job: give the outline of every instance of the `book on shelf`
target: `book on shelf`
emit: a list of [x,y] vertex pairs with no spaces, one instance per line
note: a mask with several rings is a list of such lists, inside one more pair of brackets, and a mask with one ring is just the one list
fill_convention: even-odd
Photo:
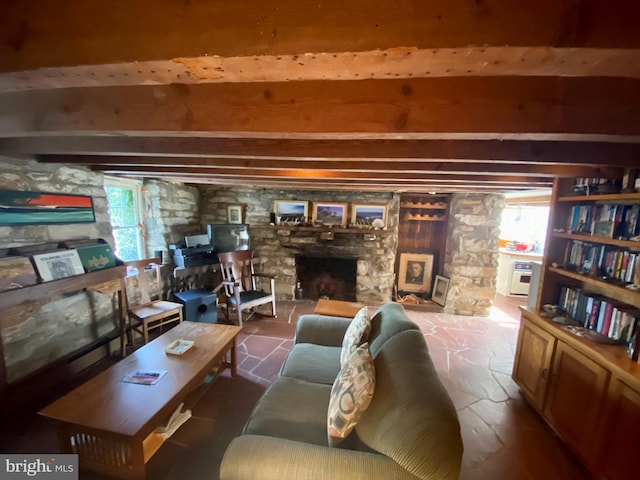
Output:
[[153,385],[157,383],[161,378],[167,374],[167,370],[136,370],[127,374],[122,380],[122,382],[146,385]]
[[621,283],[635,283],[637,272],[638,256],[640,252],[636,252],[617,246],[585,242],[581,240],[573,240],[566,243],[563,258],[563,264],[568,270],[587,275],[597,276],[609,280],[614,280]]
[[640,310],[633,306],[596,294],[587,292],[580,288],[571,286],[561,286],[558,298],[558,306],[570,317],[586,329],[591,330],[603,336],[622,343],[628,343],[634,334],[640,319]]
[[8,290],[36,284],[37,282],[37,277],[30,259],[28,257],[12,256],[0,258],[0,291]]
[[572,206],[566,220],[566,230],[573,233],[579,234],[619,238],[628,240],[639,235],[640,235],[640,205],[603,204],[578,204]]

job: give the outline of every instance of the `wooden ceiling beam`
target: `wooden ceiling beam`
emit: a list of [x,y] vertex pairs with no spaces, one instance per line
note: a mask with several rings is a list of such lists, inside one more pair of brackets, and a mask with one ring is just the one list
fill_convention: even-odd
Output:
[[[452,175],[463,174],[504,175],[522,176],[524,165],[507,162],[468,161],[464,162],[428,161],[417,159],[308,159],[281,158],[259,159],[172,157],[127,156],[42,155],[37,159],[44,163],[60,163],[79,164],[99,170],[107,170],[122,167],[143,169],[148,168],[150,173],[157,168],[173,168],[177,173],[185,169],[197,173],[200,168],[205,172],[218,168],[245,170],[279,170],[284,169],[306,171],[393,173],[397,172],[421,174],[446,173]],[[528,164],[525,171],[528,175],[542,177],[599,177],[603,178],[622,177],[623,168],[600,165],[587,166],[543,164]]]
[[148,176],[177,174],[183,176],[215,176],[219,178],[237,177],[269,179],[288,179],[292,178],[312,180],[314,179],[330,181],[339,180],[367,180],[376,181],[382,177],[391,181],[404,182],[417,182],[421,181],[455,183],[475,182],[479,181],[487,183],[501,184],[505,183],[516,184],[540,184],[551,185],[553,178],[530,175],[487,175],[482,172],[466,172],[462,175],[458,173],[428,173],[420,172],[388,171],[382,176],[376,171],[348,171],[297,169],[238,169],[207,167],[199,168],[186,167],[178,170],[170,167],[156,167],[152,169],[142,169],[136,166],[110,166],[106,168],[95,167],[109,174],[127,174],[127,172],[144,173]]
[[640,13],[636,0],[592,0],[586,3],[567,0],[500,0],[467,2],[404,0],[356,1],[326,0],[322,2],[255,0],[245,0],[241,2],[150,0],[111,3],[76,0],[53,2],[46,0],[15,0],[4,5],[0,14],[0,70],[19,71],[48,67],[173,59],[178,57],[270,55],[375,50],[399,47],[434,48],[464,47],[474,45],[499,46],[509,45],[594,48],[640,48],[637,26],[640,22]]
[[591,76],[640,78],[640,49],[607,49],[531,47],[471,47],[428,49],[403,48],[369,51],[329,53],[309,53],[297,55],[268,55],[240,57],[203,56],[141,62],[42,68],[36,70],[0,73],[0,92],[60,88],[103,87],[149,85],[274,82],[321,80],[325,81],[403,78],[522,76]]
[[548,179],[540,181],[523,178],[516,181],[511,181],[507,179],[485,179],[481,177],[433,178],[418,179],[412,178],[402,179],[388,178],[329,178],[314,176],[307,177],[295,175],[289,176],[275,176],[230,174],[224,175],[183,173],[155,171],[151,174],[147,171],[137,171],[133,169],[117,169],[103,172],[107,174],[129,177],[138,177],[164,179],[196,184],[205,183],[221,185],[267,186],[271,188],[292,188],[292,185],[316,185],[320,188],[329,189],[335,187],[351,185],[354,189],[365,185],[375,186],[382,191],[397,190],[404,186],[415,188],[420,187],[424,189],[446,189],[464,188],[472,186],[486,190],[501,191],[505,189],[542,189],[551,188],[552,182]]
[[501,134],[565,134],[634,136],[640,135],[640,80],[611,78],[500,77],[449,78],[343,81],[321,81],[117,87],[65,89],[0,94],[0,135],[4,137],[29,133],[91,132],[96,133],[125,132],[228,132],[333,134],[401,134],[432,133]]
[[[182,158],[186,164],[204,162],[213,159],[296,161],[327,161],[336,160],[345,162],[406,161],[431,161],[443,162],[455,169],[455,163],[475,162],[515,165],[526,171],[531,165],[609,167],[626,167],[640,164],[640,144],[593,142],[469,140],[371,139],[299,139],[175,137],[71,136],[0,138],[0,155],[38,155],[42,161],[90,163],[90,156],[97,156],[99,162],[126,162],[128,158],[137,157],[138,162],[158,161],[165,156],[170,163],[173,158]],[[118,156],[124,156],[124,159],[112,158]]]
[[[549,190],[548,188],[532,187],[520,184],[504,184],[499,186],[491,184],[473,183],[451,185],[443,184],[431,184],[427,182],[414,184],[410,183],[397,184],[393,182],[389,183],[384,180],[376,182],[359,183],[355,182],[320,182],[316,181],[308,182],[302,182],[292,179],[280,182],[245,179],[232,179],[228,178],[223,181],[212,177],[205,177],[197,178],[172,175],[168,177],[157,176],[157,180],[161,180],[191,184],[217,185],[221,187],[246,187],[271,189],[292,190],[300,189],[309,190],[336,191],[340,190],[349,191],[403,192],[443,193],[464,192],[482,192],[486,193],[528,191],[535,189]],[[123,177],[134,178],[155,178],[144,175],[135,175],[131,174]]]

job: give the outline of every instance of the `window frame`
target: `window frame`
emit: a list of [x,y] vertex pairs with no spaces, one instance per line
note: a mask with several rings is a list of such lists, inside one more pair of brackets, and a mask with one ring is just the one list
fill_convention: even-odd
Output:
[[[128,260],[139,260],[145,258],[144,232],[142,230],[143,215],[142,202],[142,180],[126,179],[104,176],[104,187],[107,204],[107,213],[109,217],[109,222],[113,232],[120,230],[136,229],[136,244],[137,258]],[[116,188],[129,190],[133,191],[134,211],[136,226],[116,227],[111,220],[111,215],[109,203],[108,188]],[[112,233],[113,238],[115,243],[115,235]],[[117,250],[117,244],[114,249]]]

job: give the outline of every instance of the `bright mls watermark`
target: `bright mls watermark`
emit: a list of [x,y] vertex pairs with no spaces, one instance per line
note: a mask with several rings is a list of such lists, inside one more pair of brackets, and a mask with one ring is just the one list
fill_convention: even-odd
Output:
[[0,480],[10,480],[33,479],[45,478],[51,480],[78,480],[78,456],[74,454],[0,454]]

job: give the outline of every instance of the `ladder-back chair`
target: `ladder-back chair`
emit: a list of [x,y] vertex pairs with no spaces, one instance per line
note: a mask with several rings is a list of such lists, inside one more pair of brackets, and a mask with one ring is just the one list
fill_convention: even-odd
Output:
[[[260,264],[260,259],[254,258],[251,250],[218,253],[222,276],[222,281],[227,299],[226,315],[229,320],[229,310],[235,308],[238,316],[238,325],[243,326],[243,311],[252,310],[257,306],[269,303],[271,304],[271,316],[276,318],[275,280],[274,276],[256,272],[256,264]],[[263,285],[268,286],[268,290],[263,289]]]
[[[135,269],[138,281],[139,299],[134,305],[128,305],[129,326],[131,331],[135,331],[141,334],[145,344],[149,342],[149,331],[174,322],[183,322],[183,304],[162,300],[163,294],[161,274],[161,258],[149,258],[148,259],[124,262],[127,267],[128,276],[131,269]],[[127,295],[128,298],[136,298],[131,295]]]

